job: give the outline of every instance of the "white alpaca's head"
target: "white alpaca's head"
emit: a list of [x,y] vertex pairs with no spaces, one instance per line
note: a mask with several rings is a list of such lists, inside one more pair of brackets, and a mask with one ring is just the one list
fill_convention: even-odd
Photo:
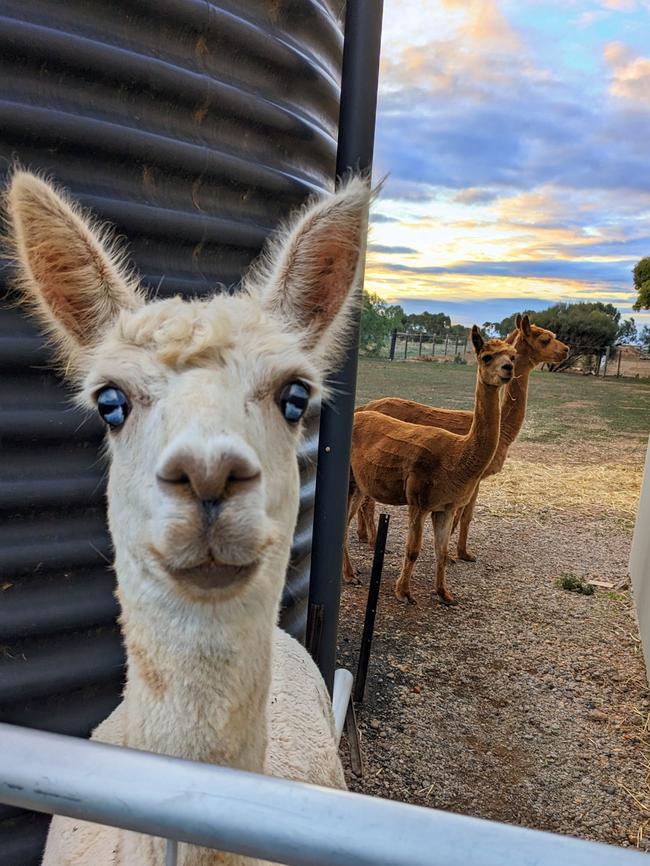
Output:
[[7,194],[7,213],[23,292],[58,347],[68,375],[78,387],[81,402],[101,414],[107,425],[111,465],[109,477],[109,522],[115,545],[118,570],[142,576],[142,592],[155,585],[192,598],[234,598],[248,586],[273,574],[273,593],[279,595],[298,509],[299,481],[296,457],[305,407],[320,396],[325,375],[336,362],[348,328],[365,231],[369,191],[366,181],[351,179],[336,194],[305,205],[246,276],[243,292],[187,302],[177,298],[147,303],[118,251],[102,230],[50,184],[25,171],[14,173]]

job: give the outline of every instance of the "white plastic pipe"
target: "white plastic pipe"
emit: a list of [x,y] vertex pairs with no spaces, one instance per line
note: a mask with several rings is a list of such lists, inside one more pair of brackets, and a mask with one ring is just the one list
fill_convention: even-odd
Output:
[[334,677],[332,703],[332,708],[334,717],[337,741],[338,746],[342,732],[350,699],[353,682],[353,677],[351,673],[344,669],[336,669]]
[[634,851],[568,838],[410,805],[223,768],[8,725],[0,724],[0,802],[23,808],[59,814],[293,866],[647,866],[647,856]]

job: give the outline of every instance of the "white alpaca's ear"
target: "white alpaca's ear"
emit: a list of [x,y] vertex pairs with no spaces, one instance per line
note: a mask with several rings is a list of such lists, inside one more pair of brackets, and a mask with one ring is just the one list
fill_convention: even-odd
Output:
[[251,287],[262,294],[263,305],[286,321],[287,325],[301,331],[303,345],[321,359],[324,366],[331,369],[336,363],[347,333],[353,309],[358,300],[357,286],[365,250],[370,189],[368,181],[357,176],[349,179],[331,196],[310,202],[292,218],[286,229],[277,237],[252,273]]
[[13,252],[18,269],[19,284],[25,299],[54,340],[64,361],[73,368],[78,365],[85,351],[101,338],[106,327],[113,322],[122,309],[135,309],[144,302],[128,275],[118,251],[105,239],[107,231],[97,227],[81,213],[79,208],[45,181],[29,172],[17,171],[10,180],[6,196],[6,206]]

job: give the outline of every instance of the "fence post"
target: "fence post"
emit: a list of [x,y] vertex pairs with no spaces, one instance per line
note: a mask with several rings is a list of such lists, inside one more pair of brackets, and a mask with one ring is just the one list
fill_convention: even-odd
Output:
[[466,332],[463,350],[463,355],[464,357],[467,353],[468,337]]
[[390,341],[389,358],[391,361],[394,360],[395,351],[397,336],[397,330],[395,327],[391,332],[390,337]]
[[405,336],[404,356],[404,360],[408,359],[407,358],[408,346],[409,339],[408,332]]
[[460,339],[458,335],[456,337],[455,344],[454,355],[458,355],[459,339]]
[[448,351],[448,346],[449,338],[448,333],[445,337],[445,345],[444,354],[446,358]]
[[620,378],[621,372],[621,366],[622,350],[623,349],[619,348],[618,354],[617,371],[617,375],[616,373],[617,378]]
[[603,378],[605,378],[607,374],[607,370],[609,357],[609,348],[606,348],[605,353],[605,361],[603,369]]
[[420,333],[419,338],[419,342],[418,355],[420,358],[422,351],[422,333]]

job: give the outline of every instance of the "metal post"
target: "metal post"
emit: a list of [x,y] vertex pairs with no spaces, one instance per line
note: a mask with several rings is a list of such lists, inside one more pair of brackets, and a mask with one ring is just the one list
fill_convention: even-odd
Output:
[[436,336],[434,332],[432,335],[432,357],[435,357],[435,352]]
[[605,350],[605,361],[603,369],[603,378],[605,378],[607,374],[607,370],[609,355],[609,348],[608,346]]
[[621,374],[621,367],[622,349],[619,348],[618,356],[617,369],[617,375],[616,373],[617,378],[619,378]]
[[397,329],[393,329],[391,332],[390,345],[389,354],[389,358],[391,361],[394,360],[396,343],[397,337]]
[[409,338],[408,333],[405,336],[404,356],[404,360],[408,359],[407,358],[407,355]]
[[422,351],[422,333],[420,333],[419,337],[419,341],[418,356],[421,357]]
[[456,339],[454,352],[455,356],[458,355],[459,337],[457,334]]
[[444,353],[446,358],[448,351],[448,346],[449,338],[448,333],[445,338],[445,348]]
[[[357,375],[359,319],[357,315],[354,333],[345,362],[332,376],[335,398],[323,407],[321,412],[312,545],[308,621],[313,611],[322,610],[321,636],[314,650],[314,656],[331,694],[335,669],[342,561],[349,476],[349,460]],[[371,170],[374,141],[383,0],[347,0],[346,10],[336,174],[341,176],[351,169]]]
[[389,514],[382,513],[379,518],[366,610],[353,696],[356,703],[363,701],[375,621],[385,550],[386,541],[389,522]]

